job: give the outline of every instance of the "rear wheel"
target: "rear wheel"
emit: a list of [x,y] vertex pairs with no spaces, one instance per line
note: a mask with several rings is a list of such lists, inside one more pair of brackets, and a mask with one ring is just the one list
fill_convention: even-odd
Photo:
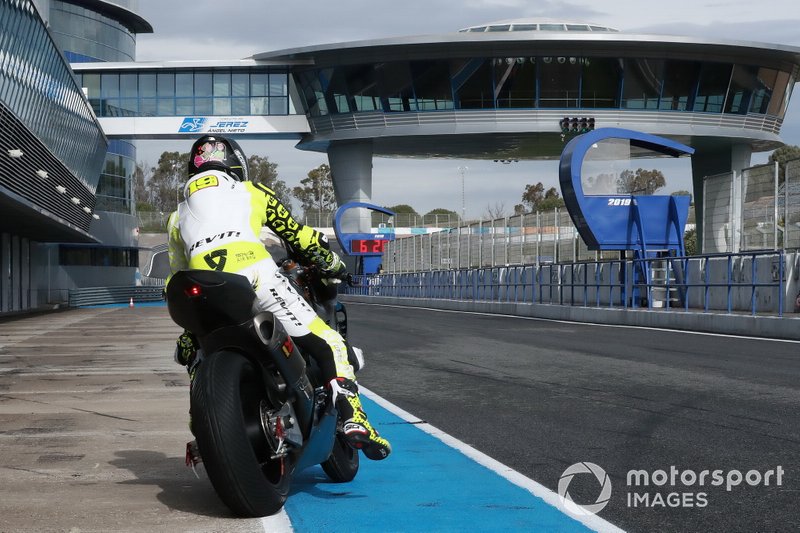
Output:
[[[192,425],[206,470],[214,489],[225,504],[236,514],[242,516],[263,516],[273,514],[281,509],[287,497],[290,483],[288,458],[271,459],[273,453],[262,424],[262,409],[269,400],[258,369],[244,356],[234,352],[222,351],[205,358],[198,368],[191,392]],[[266,405],[273,409],[278,406]]]

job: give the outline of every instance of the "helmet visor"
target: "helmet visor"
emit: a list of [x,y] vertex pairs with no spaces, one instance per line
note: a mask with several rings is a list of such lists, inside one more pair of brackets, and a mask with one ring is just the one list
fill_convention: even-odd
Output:
[[197,147],[197,151],[194,155],[194,167],[199,168],[204,164],[211,162],[217,162],[225,164],[227,155],[225,143],[220,142],[206,142]]

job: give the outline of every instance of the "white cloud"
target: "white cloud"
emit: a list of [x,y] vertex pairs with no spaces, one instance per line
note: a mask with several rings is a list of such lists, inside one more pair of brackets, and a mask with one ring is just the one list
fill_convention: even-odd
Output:
[[241,59],[262,51],[254,48],[252,43],[241,43],[231,42],[221,46],[219,41],[210,37],[197,37],[189,40],[184,37],[174,37],[146,39],[139,38],[137,45],[137,61],[176,60],[214,60]]

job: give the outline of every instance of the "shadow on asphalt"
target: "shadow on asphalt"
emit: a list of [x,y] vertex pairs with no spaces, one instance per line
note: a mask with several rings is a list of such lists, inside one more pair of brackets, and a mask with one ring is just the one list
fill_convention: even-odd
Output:
[[151,485],[158,486],[162,490],[156,496],[159,501],[171,509],[193,514],[221,518],[233,518],[232,514],[217,496],[202,466],[197,468],[199,479],[192,473],[191,468],[185,466],[184,457],[168,457],[164,453],[145,450],[122,450],[114,453],[118,458],[109,462],[112,466],[130,471],[137,479],[119,482],[120,484]]
[[367,496],[360,494],[353,494],[351,487],[352,482],[348,483],[340,483],[332,481],[323,471],[320,466],[314,466],[306,469],[295,474],[289,494],[290,500],[292,495],[298,493],[305,493],[320,499],[364,498]]

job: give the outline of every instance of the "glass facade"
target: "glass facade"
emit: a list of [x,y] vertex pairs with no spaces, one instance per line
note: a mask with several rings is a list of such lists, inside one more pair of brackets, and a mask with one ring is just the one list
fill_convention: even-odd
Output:
[[619,32],[616,29],[607,27],[587,24],[557,23],[514,22],[513,23],[476,26],[460,30],[458,32],[480,32],[478,33],[487,32],[532,31],[552,31],[561,32],[565,31],[592,32]]
[[[121,22],[102,13],[60,0],[52,0],[49,13],[52,33],[68,60],[75,63],[100,62],[135,62],[136,35]],[[97,188],[97,209],[130,214],[134,213],[134,203],[131,198],[131,180],[135,166],[135,147],[132,143],[121,141],[111,141]],[[100,75],[95,79],[90,77],[80,84],[94,96],[92,106],[97,116],[102,116],[101,109],[106,108],[114,116],[126,116],[138,110],[138,86],[136,74],[119,76]],[[154,112],[175,110],[174,87],[171,98],[166,98],[147,100],[146,108],[151,104]],[[156,83],[165,96],[168,94],[159,74],[146,81],[153,84],[152,93],[156,93]],[[127,9],[136,8],[135,3],[128,1],[116,2]],[[145,83],[145,89],[149,91],[151,87]],[[137,102],[132,109],[131,102]]]
[[749,65],[650,58],[637,59],[538,55],[526,57],[501,57],[383,62],[375,64],[350,65],[297,71],[296,76],[306,112],[313,116],[341,113],[427,111],[458,109],[576,109],[620,109],[769,115],[783,118],[791,89],[796,80],[791,73]]
[[93,61],[135,61],[135,35],[119,22],[100,13],[68,2],[52,0],[50,10],[50,22],[51,30],[58,45],[70,61],[80,62]]
[[59,257],[59,265],[66,266],[91,266],[114,267],[138,267],[138,249],[125,247],[112,247],[77,245],[65,245],[63,244],[58,247]]
[[106,147],[106,139],[72,74],[59,51],[55,46],[30,2],[0,0],[0,63],[0,102],[71,171],[92,191],[96,187],[97,175]]
[[136,166],[136,155],[135,146],[129,142],[121,140],[110,140],[105,162],[96,193],[96,209],[107,211],[126,213],[132,213],[134,206],[131,185]]
[[[98,117],[208,115],[286,115],[290,113],[287,70],[276,71],[269,69],[251,69],[245,70],[175,70],[108,72],[76,72],[81,87],[86,89],[89,100]],[[369,103],[370,96],[356,97],[360,105],[352,109],[368,109],[380,102]]]

